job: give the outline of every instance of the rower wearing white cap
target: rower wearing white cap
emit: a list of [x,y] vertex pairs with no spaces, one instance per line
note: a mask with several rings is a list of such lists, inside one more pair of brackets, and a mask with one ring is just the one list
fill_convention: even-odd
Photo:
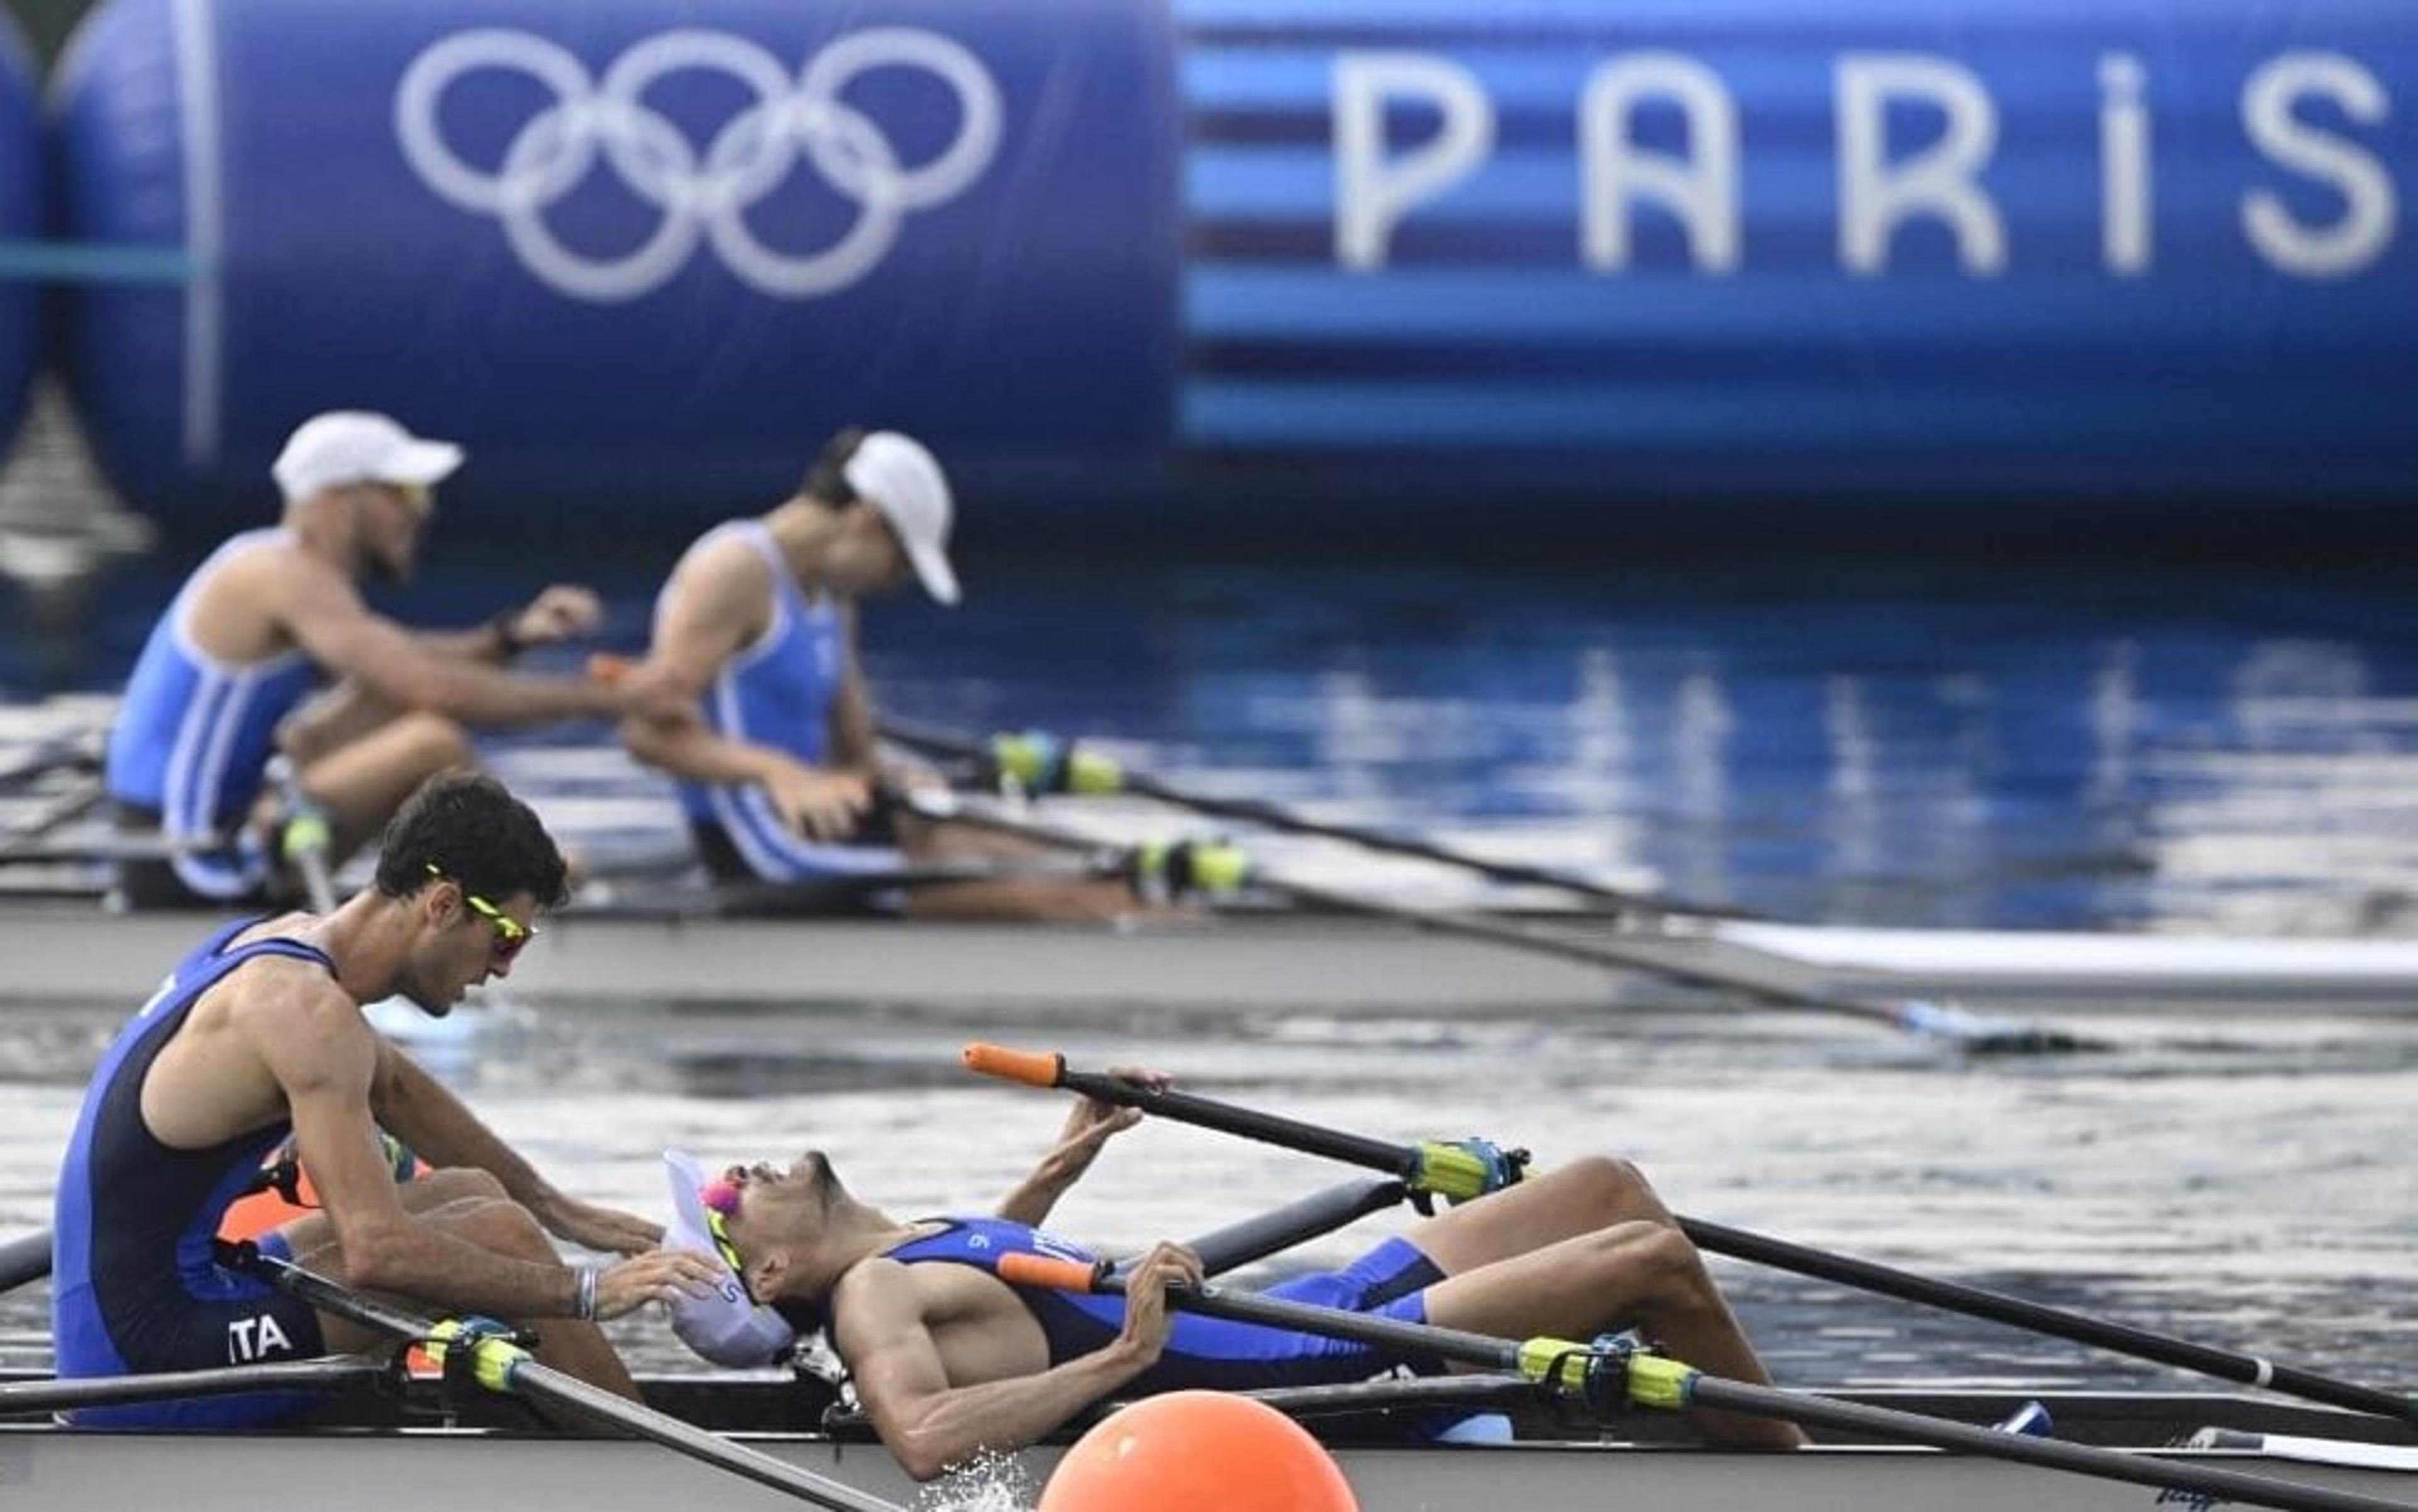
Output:
[[[427,775],[468,760],[465,725],[525,724],[666,706],[658,681],[516,676],[502,667],[522,649],[588,632],[598,619],[597,601],[583,588],[558,587],[465,633],[416,633],[368,609],[355,584],[363,577],[406,578],[435,507],[435,489],[466,461],[460,445],[416,436],[387,415],[346,409],[314,416],[293,433],[270,469],[284,500],[279,524],[232,536],[193,572],[153,630],[130,679],[110,742],[106,784],[123,828],[160,832],[173,847],[167,859],[121,864],[121,890],[136,907],[257,903],[274,884],[266,830],[277,799],[263,794],[271,759],[282,755],[295,770],[296,799],[326,813],[329,864],[372,835]],[[325,678],[342,680],[331,695],[302,709],[304,697]]]
[[[929,774],[882,769],[877,758],[874,717],[857,650],[857,602],[915,579],[937,603],[954,606],[961,593],[947,550],[955,509],[950,485],[939,463],[922,444],[896,431],[849,429],[832,439],[795,492],[763,514],[725,522],[696,540],[677,563],[657,598],[647,668],[697,699],[701,719],[671,722],[640,718],[624,722],[624,742],[635,757],[679,778],[683,807],[706,864],[724,882],[811,885],[852,878],[862,883],[911,864],[1014,854],[1016,842],[886,809],[876,802],[883,785],[930,783]],[[927,915],[1094,918],[1133,909],[1136,900],[1124,881],[1027,878],[957,881],[915,890],[907,909]],[[865,893],[847,886],[833,889],[842,902],[865,901]]]

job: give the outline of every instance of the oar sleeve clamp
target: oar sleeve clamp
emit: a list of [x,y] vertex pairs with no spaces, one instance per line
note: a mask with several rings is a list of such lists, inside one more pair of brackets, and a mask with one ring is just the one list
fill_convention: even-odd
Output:
[[1175,842],[1147,841],[1134,847],[1128,854],[1127,881],[1139,900],[1160,905],[1195,898],[1230,895],[1244,887],[1251,877],[1248,859],[1240,848],[1217,839],[1188,839]]
[[1531,1158],[1527,1149],[1506,1149],[1487,1139],[1474,1137],[1455,1141],[1427,1141],[1417,1147],[1416,1165],[1410,1181],[1414,1202],[1423,1214],[1432,1214],[1431,1198],[1440,1196],[1455,1205],[1519,1183]]
[[1018,733],[1002,733],[993,736],[987,748],[988,786],[1033,796],[1066,794],[1099,796],[1114,794],[1125,789],[1124,772],[1118,762],[1045,731],[1028,730]]
[[536,1343],[536,1336],[487,1316],[468,1315],[440,1320],[432,1326],[421,1347],[442,1369],[445,1382],[450,1389],[465,1390],[473,1385],[497,1394],[509,1394],[515,1388],[514,1374],[531,1357],[528,1348]]

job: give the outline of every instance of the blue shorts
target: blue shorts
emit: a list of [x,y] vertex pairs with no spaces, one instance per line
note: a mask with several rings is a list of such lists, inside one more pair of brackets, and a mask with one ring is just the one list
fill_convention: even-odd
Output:
[[[1247,1390],[1356,1382],[1400,1369],[1422,1375],[1443,1373],[1446,1362],[1435,1356],[1247,1322],[1181,1312],[1173,1319],[1168,1344],[1158,1362],[1140,1378],[1136,1389],[1152,1392],[1193,1388]],[[1307,1275],[1268,1289],[1263,1295],[1416,1323],[1426,1323],[1425,1289],[1443,1278],[1443,1273],[1409,1241],[1391,1238],[1340,1271]]]
[[[317,1315],[308,1304],[250,1275],[212,1264],[206,1273],[187,1276],[183,1293],[161,1298],[139,1316],[99,1320],[117,1356],[116,1368],[103,1368],[104,1362],[71,1359],[62,1350],[60,1375],[86,1377],[214,1368],[236,1365],[317,1357],[327,1352]],[[207,1430],[267,1426],[290,1419],[325,1400],[317,1394],[264,1392],[77,1410],[67,1416],[76,1427]],[[271,1231],[256,1244],[262,1253],[288,1260],[292,1257],[282,1236]],[[79,1327],[78,1336],[98,1332]]]

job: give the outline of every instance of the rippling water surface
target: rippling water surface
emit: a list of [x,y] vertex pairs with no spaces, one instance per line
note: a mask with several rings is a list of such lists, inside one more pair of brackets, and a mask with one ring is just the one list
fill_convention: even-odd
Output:
[[[1724,568],[1498,573],[1230,566],[1171,575],[970,567],[962,614],[885,604],[869,619],[876,693],[898,711],[966,725],[1032,723],[1096,733],[1168,775],[1594,872],[1608,880],[1812,920],[2222,931],[2411,933],[2418,825],[2418,601],[2390,583],[2254,571]],[[1958,1061],[1857,1023],[1787,1013],[1690,1014],[1676,999],[1663,1014],[1476,1019],[1113,1014],[1002,1027],[914,1009],[676,1016],[495,1004],[424,1050],[497,1126],[582,1195],[660,1212],[664,1145],[723,1160],[826,1148],[860,1192],[907,1214],[981,1205],[1003,1191],[1057,1124],[1051,1098],[973,1083],[954,1068],[967,1039],[1040,1040],[1091,1065],[1138,1058],[1175,1071],[1189,1088],[1391,1138],[1476,1133],[1531,1146],[1544,1164],[1606,1151],[1638,1158],[1680,1211],[2391,1385],[2418,1386],[2417,1016],[2162,1018],[2098,1025],[2126,1047],[2111,1055]],[[2162,1370],[1725,1261],[1719,1269],[1782,1380],[1805,1384],[1901,1379],[2120,1385],[2181,1382]],[[1205,1230],[1340,1178],[1333,1167],[1195,1131],[1153,1125],[1122,1139],[1061,1211],[1059,1227],[1119,1249]],[[110,1013],[33,1006],[0,1015],[0,1233],[45,1224],[57,1153]],[[36,1288],[0,1300],[0,1360],[46,1357]],[[517,585],[494,568],[418,611],[464,622]],[[644,623],[640,574],[606,575],[624,642]],[[620,1330],[646,1365],[688,1363],[654,1322]],[[1381,1217],[1301,1253],[1294,1264],[1334,1260],[1391,1226]],[[93,633],[103,665],[141,634],[132,611]],[[137,573],[123,596],[139,605],[161,583]]]

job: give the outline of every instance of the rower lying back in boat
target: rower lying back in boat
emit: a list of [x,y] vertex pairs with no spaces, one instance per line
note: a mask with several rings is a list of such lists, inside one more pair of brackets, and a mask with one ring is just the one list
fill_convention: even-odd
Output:
[[[1166,1291],[1201,1280],[1200,1257],[1173,1244],[1155,1246],[1125,1277],[1126,1300],[1068,1298],[1007,1283],[1000,1267],[1013,1256],[1092,1260],[1088,1252],[1026,1224],[954,1217],[901,1222],[856,1199],[815,1151],[787,1168],[734,1167],[703,1192],[679,1192],[684,1217],[673,1229],[709,1235],[748,1298],[825,1330],[877,1430],[911,1475],[926,1479],[979,1452],[1019,1449],[1107,1394],[1317,1384],[1363,1379],[1393,1369],[1438,1374],[1446,1361],[1415,1348],[1375,1347],[1171,1313]],[[1636,1326],[1725,1377],[1768,1385],[1769,1380],[1692,1245],[1634,1168],[1599,1158],[1480,1198],[1385,1242],[1342,1271],[1288,1281],[1270,1293],[1410,1323],[1490,1333],[1593,1336]],[[1792,1424],[1708,1411],[1699,1424],[1714,1442],[1771,1448],[1803,1442]],[[677,1302],[689,1332],[724,1331],[695,1320],[727,1315],[730,1302]],[[754,1364],[762,1334],[746,1349],[719,1352],[722,1363]]]

